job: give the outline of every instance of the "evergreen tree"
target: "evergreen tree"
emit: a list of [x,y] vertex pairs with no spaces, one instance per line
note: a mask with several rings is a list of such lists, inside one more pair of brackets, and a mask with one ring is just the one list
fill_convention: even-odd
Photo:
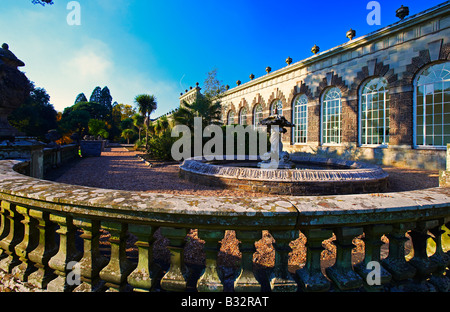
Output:
[[101,99],[102,90],[98,85],[93,91],[90,97],[89,102],[93,102],[100,103]]
[[80,102],[86,102],[88,101],[84,93],[80,93],[76,98],[74,105],[75,104],[76,104]]

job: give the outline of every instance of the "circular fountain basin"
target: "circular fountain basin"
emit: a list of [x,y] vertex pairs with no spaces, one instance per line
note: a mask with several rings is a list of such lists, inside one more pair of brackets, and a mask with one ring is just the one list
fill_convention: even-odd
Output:
[[328,158],[290,156],[295,165],[294,169],[262,169],[257,167],[259,160],[251,160],[247,157],[243,160],[219,160],[209,161],[202,157],[196,157],[185,160],[180,167],[180,176],[189,181],[209,186],[219,186],[224,188],[283,195],[321,195],[344,194],[373,193],[386,191],[388,186],[388,174],[378,166],[360,162]]

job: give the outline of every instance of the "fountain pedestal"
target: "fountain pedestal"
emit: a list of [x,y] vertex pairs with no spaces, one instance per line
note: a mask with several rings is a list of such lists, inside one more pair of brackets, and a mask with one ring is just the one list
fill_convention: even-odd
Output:
[[267,118],[261,121],[261,125],[265,125],[268,126],[268,131],[270,131],[270,138],[271,148],[270,152],[266,153],[261,157],[263,160],[262,162],[258,163],[258,167],[262,169],[293,169],[295,165],[290,159],[290,154],[283,150],[282,135],[288,131],[284,127],[294,127],[294,125],[286,120],[284,116],[276,115],[272,115]]

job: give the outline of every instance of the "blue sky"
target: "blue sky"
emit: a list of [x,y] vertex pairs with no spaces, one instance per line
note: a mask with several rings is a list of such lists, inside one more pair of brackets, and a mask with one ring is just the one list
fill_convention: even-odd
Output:
[[402,5],[409,6],[411,16],[445,1],[379,0],[381,11],[381,25],[368,25],[366,19],[370,11],[366,7],[370,0],[336,1],[265,1],[230,0],[226,1],[201,0],[193,1],[170,0],[164,1],[142,0],[79,0],[81,11],[81,26],[69,26],[67,20],[69,0],[54,0],[54,6],[31,5],[31,0],[0,0],[0,41],[8,43],[12,52],[27,64],[22,69],[37,86],[45,88],[51,97],[51,102],[59,112],[72,105],[77,95],[83,91],[88,97],[96,86],[108,86],[115,101],[132,105],[136,95],[143,93],[155,94],[158,100],[158,109],[152,117],[163,114],[178,106],[180,93],[199,82],[201,87],[208,71],[217,68],[219,80],[233,87],[238,79],[246,83],[251,72],[257,77],[265,75],[265,68],[270,65],[274,71],[286,66],[285,59],[289,56],[296,62],[312,55],[310,49],[315,43],[324,51],[348,41],[344,34],[351,28],[356,29],[356,38],[396,22],[395,11]]

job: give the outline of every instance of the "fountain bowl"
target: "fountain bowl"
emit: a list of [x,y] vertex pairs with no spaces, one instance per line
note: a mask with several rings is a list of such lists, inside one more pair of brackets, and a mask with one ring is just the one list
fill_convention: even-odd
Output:
[[385,192],[388,188],[388,174],[378,166],[361,162],[329,158],[297,156],[291,156],[290,160],[296,165],[291,169],[268,169],[258,168],[259,158],[255,160],[245,156],[244,160],[217,160],[209,161],[203,157],[195,157],[184,160],[180,167],[180,177],[186,180],[203,185],[271,194],[300,196],[305,195],[324,195],[347,194],[374,193]]

